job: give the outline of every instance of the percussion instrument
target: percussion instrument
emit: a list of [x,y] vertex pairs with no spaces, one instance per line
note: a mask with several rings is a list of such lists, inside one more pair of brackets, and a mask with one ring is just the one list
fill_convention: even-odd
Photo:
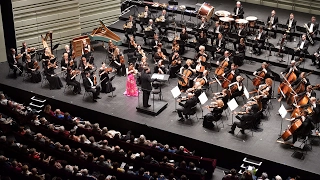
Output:
[[234,21],[238,24],[247,24],[248,22],[248,20],[242,19],[237,19]]
[[186,6],[184,5],[180,5],[179,8],[181,11],[185,11],[186,10]]
[[249,23],[249,27],[255,27],[256,22],[258,18],[254,16],[249,16],[247,17],[246,18],[246,19]]
[[229,22],[234,21],[234,18],[226,17],[220,17],[219,20],[223,22]]
[[215,14],[217,17],[228,17],[232,14],[230,12],[223,10],[218,10],[220,11],[216,11]]
[[201,18],[202,16],[206,17],[207,21],[212,17],[214,11],[214,7],[209,4],[205,3],[203,3],[198,11],[198,14]]

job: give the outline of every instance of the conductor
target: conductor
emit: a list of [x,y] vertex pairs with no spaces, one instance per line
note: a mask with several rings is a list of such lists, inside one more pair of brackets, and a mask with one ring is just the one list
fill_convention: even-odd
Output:
[[151,82],[155,81],[151,79],[150,73],[150,69],[149,67],[145,67],[143,70],[140,79],[141,77],[141,86],[143,93],[143,107],[148,107],[152,106],[148,104],[150,93],[152,90]]

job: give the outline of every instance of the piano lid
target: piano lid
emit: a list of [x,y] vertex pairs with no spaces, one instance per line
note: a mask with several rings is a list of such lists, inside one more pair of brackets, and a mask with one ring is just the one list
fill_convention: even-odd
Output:
[[105,25],[102,20],[99,19],[100,24],[101,26],[93,30],[93,31],[90,36],[89,35],[91,41],[100,41],[109,42],[107,41],[112,40],[115,45],[121,45],[122,43],[121,38],[105,26]]

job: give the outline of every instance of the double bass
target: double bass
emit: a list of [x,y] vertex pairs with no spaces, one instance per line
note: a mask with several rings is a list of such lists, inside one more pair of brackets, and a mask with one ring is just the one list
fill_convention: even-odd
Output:
[[286,96],[284,97],[288,97],[288,96],[292,91],[292,87],[291,89],[290,84],[296,80],[297,78],[296,73],[295,75],[294,71],[290,71],[292,72],[287,73],[285,77],[284,76],[285,81],[282,82],[279,86],[278,90],[278,94],[280,94],[281,92]]
[[300,117],[298,120],[297,118],[287,130],[285,130],[281,136],[281,138],[285,141],[287,141],[292,135],[302,124],[302,120]]

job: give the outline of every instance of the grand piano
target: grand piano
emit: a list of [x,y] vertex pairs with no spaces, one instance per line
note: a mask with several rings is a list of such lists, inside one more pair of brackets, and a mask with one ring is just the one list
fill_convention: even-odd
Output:
[[109,42],[107,41],[112,40],[114,44],[118,46],[122,44],[121,38],[117,35],[107,28],[101,20],[99,20],[101,26],[93,30],[93,31],[90,36],[89,34],[90,41],[96,41]]

